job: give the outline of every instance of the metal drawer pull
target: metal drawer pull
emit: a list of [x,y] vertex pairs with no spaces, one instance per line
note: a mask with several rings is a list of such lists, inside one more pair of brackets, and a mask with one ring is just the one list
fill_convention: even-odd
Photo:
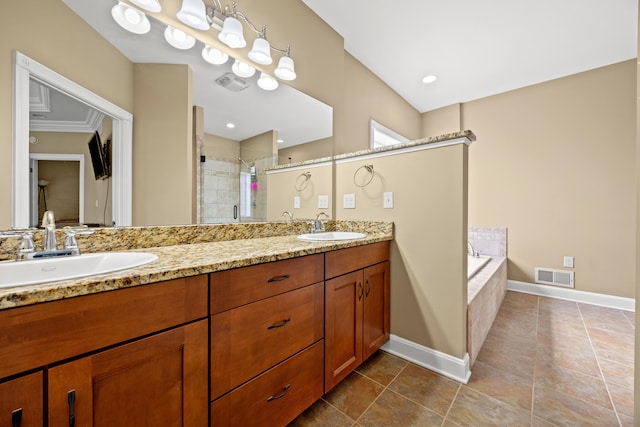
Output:
[[368,296],[371,291],[371,286],[368,279],[366,281],[366,291],[365,296],[369,297]]
[[20,408],[13,411],[12,412],[11,423],[12,421],[12,427],[19,427],[21,423],[22,419],[22,408]]
[[267,327],[268,330],[282,327],[286,325],[287,323],[291,321],[291,319],[290,317],[286,317],[282,322],[275,324],[273,324]]
[[283,281],[291,277],[290,276],[289,274],[288,274],[284,274],[286,275],[283,275],[272,277],[267,280],[268,283],[274,282],[278,282]]
[[358,282],[358,300],[361,300],[363,296],[364,291],[363,287],[362,282]]
[[75,425],[75,390],[72,390],[68,392],[68,394],[69,416],[69,427],[74,427]]
[[282,392],[280,394],[273,396],[273,395],[267,398],[267,401],[270,402],[274,400],[280,399],[286,395],[291,386],[291,384],[289,384],[284,387]]

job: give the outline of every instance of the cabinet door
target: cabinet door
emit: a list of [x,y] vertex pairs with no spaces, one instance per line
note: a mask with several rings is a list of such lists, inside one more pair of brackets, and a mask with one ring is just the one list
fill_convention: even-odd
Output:
[[326,347],[325,376],[325,394],[359,365],[362,360],[362,301],[364,297],[363,272],[360,270],[326,281],[325,290],[325,343]]
[[23,427],[39,427],[43,425],[43,378],[42,371],[32,374],[17,378],[0,384],[0,426]]
[[188,426],[205,426],[208,418],[208,329],[206,319],[197,322],[111,349],[49,369],[49,425],[54,426]]
[[364,282],[363,326],[363,360],[365,360],[383,345],[389,339],[390,331],[390,273],[389,262],[384,262],[365,269],[363,278]]

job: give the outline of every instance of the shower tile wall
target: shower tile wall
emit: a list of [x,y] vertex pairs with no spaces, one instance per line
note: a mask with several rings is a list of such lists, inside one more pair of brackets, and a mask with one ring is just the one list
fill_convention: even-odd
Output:
[[221,159],[217,159],[207,156],[206,161],[201,164],[201,172],[200,176],[201,182],[201,200],[200,208],[201,210],[201,223],[220,223],[237,222],[240,220],[234,218],[234,206],[238,205],[239,201],[240,188],[239,177],[240,168],[238,162]]

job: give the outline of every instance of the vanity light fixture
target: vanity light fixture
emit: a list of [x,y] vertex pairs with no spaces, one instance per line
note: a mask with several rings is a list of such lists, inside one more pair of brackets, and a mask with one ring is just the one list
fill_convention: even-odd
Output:
[[112,17],[121,27],[135,34],[144,34],[150,31],[150,22],[144,13],[120,1],[111,10]]
[[256,69],[248,64],[237,59],[232,66],[232,72],[239,77],[246,78],[252,77],[256,73]]
[[192,48],[195,44],[195,38],[189,35],[178,29],[168,25],[164,32],[164,36],[167,42],[172,46],[178,49],[184,50]]
[[207,20],[206,9],[205,5],[202,0],[183,0],[181,8],[177,14],[177,18],[182,22],[191,27],[201,30],[208,30],[210,26]]
[[207,45],[206,44],[202,51],[202,56],[204,60],[214,65],[220,65],[225,63],[228,61],[229,55],[217,49]]
[[128,0],[132,3],[150,12],[160,12],[162,9],[160,4],[158,0]]
[[261,89],[269,91],[274,90],[279,86],[278,82],[276,79],[269,75],[264,73],[261,73],[259,78],[257,82],[257,84]]
[[[205,4],[203,0],[182,0],[182,9],[178,13],[178,18],[187,25],[200,30],[206,30],[210,27],[219,30],[218,39],[223,43],[232,48],[244,48],[247,44],[243,31],[243,21],[258,36],[254,41],[248,56],[252,62],[262,65],[269,65],[274,61],[271,57],[271,51],[279,52],[285,55],[280,60],[274,73],[279,79],[291,81],[296,78],[293,61],[290,54],[291,49],[290,45],[285,49],[272,46],[267,39],[266,32],[266,24],[259,30],[245,14],[237,9],[237,3],[233,1],[231,7],[227,5],[223,7],[220,0],[212,0],[211,5]],[[192,12],[187,19],[182,19],[183,10],[185,15],[187,11]],[[203,20],[207,22],[207,28],[199,25]]]

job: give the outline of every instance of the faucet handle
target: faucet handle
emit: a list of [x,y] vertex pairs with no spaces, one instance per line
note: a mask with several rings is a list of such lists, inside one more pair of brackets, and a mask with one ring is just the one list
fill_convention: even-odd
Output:
[[16,260],[21,260],[29,258],[28,254],[34,253],[35,249],[35,245],[33,239],[33,232],[36,230],[32,228],[27,228],[25,229],[11,229],[8,231],[4,231],[0,232],[0,239],[19,237],[22,239],[18,247],[16,255]]
[[68,250],[72,251],[72,255],[79,255],[80,253],[76,237],[76,235],[84,235],[93,234],[95,230],[87,228],[86,224],[83,226],[71,227],[69,226],[62,228],[66,235],[63,245],[64,250]]

